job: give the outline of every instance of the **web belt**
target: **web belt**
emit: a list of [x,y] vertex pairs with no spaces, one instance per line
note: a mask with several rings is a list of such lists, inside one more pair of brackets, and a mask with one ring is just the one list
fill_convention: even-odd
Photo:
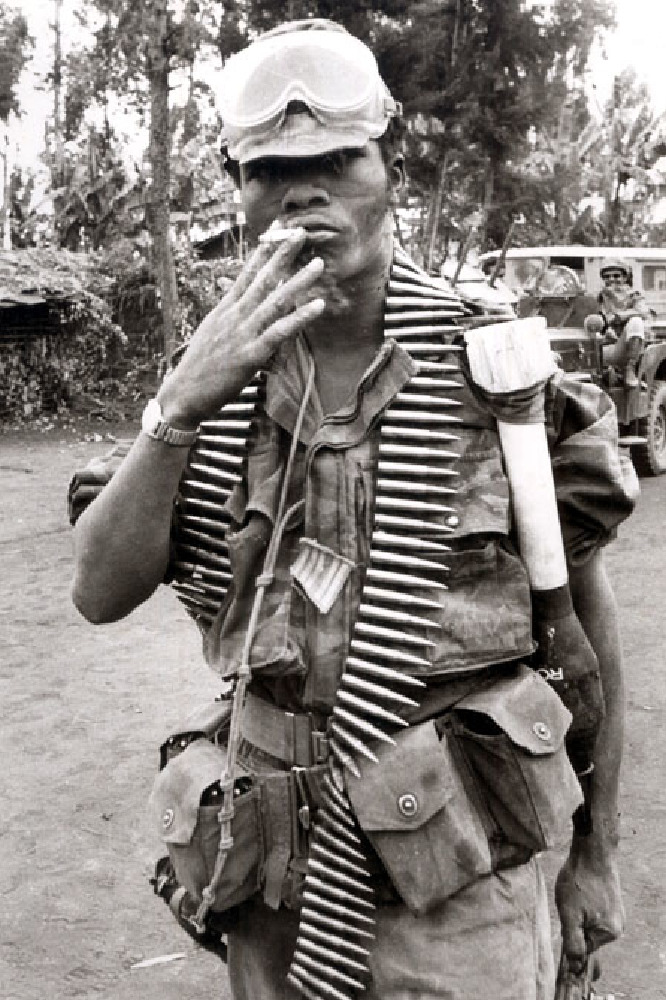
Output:
[[324,730],[316,728],[316,717],[310,713],[295,713],[281,709],[250,693],[247,696],[241,726],[242,737],[253,746],[274,757],[292,766],[307,767],[325,762],[329,752],[328,738]]

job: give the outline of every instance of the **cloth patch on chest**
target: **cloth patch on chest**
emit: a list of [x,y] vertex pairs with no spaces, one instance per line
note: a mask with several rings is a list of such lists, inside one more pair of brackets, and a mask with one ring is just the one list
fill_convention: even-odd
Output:
[[322,545],[314,539],[302,538],[299,543],[299,551],[290,571],[295,584],[302,593],[324,614],[328,613],[344,587],[350,573],[355,566],[354,562]]

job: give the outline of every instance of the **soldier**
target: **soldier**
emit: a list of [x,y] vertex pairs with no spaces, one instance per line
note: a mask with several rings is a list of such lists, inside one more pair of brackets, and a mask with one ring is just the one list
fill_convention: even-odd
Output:
[[[75,604],[94,623],[121,619],[169,580],[203,631],[206,662],[236,687],[223,749],[197,738],[160,773],[152,799],[180,879],[199,904],[195,925],[227,913],[229,978],[235,1000],[355,996],[362,985],[369,1000],[405,997],[514,1000],[552,997],[554,979],[547,901],[536,854],[568,834],[571,813],[577,812],[572,847],[556,887],[565,953],[574,969],[622,930],[623,916],[617,868],[617,786],[621,747],[622,691],[615,607],[600,552],[634,504],[635,484],[619,460],[612,406],[597,388],[568,381],[543,356],[513,365],[520,349],[495,360],[504,329],[464,343],[461,302],[414,265],[392,240],[392,203],[404,180],[399,111],[366,47],[332,22],[312,20],[270,31],[228,62],[220,82],[228,168],[238,181],[249,228],[262,239],[232,289],[202,323],[144,413],[142,431],[118,470],[76,523]],[[574,714],[569,753],[586,791],[585,803],[563,744],[572,716],[553,689],[558,680]],[[551,448],[553,473],[536,475],[541,445]],[[525,461],[513,444],[529,439],[535,445]],[[224,807],[205,810],[218,792]]]
[[598,300],[600,308],[599,312],[586,318],[585,327],[588,332],[605,335],[603,354],[604,363],[618,366],[622,371],[626,389],[636,388],[639,384],[638,369],[645,347],[645,323],[651,316],[650,310],[641,292],[632,288],[632,269],[624,260],[608,258],[601,265],[600,274],[604,282],[604,287],[599,294]]

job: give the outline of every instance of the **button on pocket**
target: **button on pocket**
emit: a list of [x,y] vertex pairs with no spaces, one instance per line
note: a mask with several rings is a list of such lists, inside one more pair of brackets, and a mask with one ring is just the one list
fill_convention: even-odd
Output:
[[418,801],[415,795],[408,793],[400,796],[398,800],[398,808],[402,815],[408,818],[412,818],[418,813]]
[[550,728],[543,722],[537,722],[532,727],[534,732],[538,739],[547,742],[551,740],[552,736]]

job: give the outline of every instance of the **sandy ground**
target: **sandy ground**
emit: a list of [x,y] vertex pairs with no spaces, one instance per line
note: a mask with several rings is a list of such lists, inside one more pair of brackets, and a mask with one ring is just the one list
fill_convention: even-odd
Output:
[[[108,445],[83,439],[80,432],[50,432],[0,436],[0,476],[4,515],[0,522],[0,695],[3,717],[0,746],[4,782],[0,820],[0,1000],[68,1000],[74,998],[165,1000],[229,1000],[225,966],[189,941],[147,883],[160,846],[147,816],[146,801],[157,766],[157,748],[167,730],[185,713],[218,693],[215,678],[201,662],[197,632],[166,589],[124,622],[111,626],[89,626],[70,605],[71,537],[65,514],[65,492],[70,473]],[[620,603],[628,689],[628,731],[622,793],[622,867],[628,926],[623,940],[603,950],[601,989],[617,998],[666,999],[666,801],[662,777],[666,755],[666,665],[662,642],[666,589],[666,479],[645,480],[638,510],[607,554],[608,563]],[[165,957],[171,960],[136,968],[138,962]]]

